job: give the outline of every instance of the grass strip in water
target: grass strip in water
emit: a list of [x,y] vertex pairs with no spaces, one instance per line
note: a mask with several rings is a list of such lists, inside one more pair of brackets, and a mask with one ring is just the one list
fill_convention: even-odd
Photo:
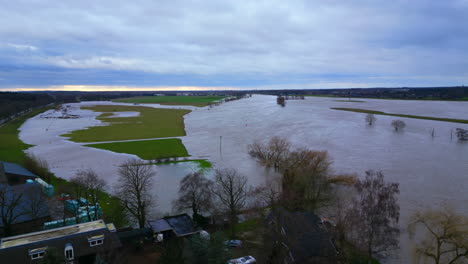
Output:
[[187,157],[189,156],[186,149],[181,140],[182,139],[174,138],[172,139],[168,139],[148,140],[138,141],[118,142],[108,143],[88,144],[84,146],[86,146],[101,149],[103,149],[119,153],[133,154],[145,160],[150,160],[173,157]]
[[332,108],[330,109],[345,111],[355,112],[360,113],[373,114],[378,115],[393,116],[407,118],[420,119],[437,121],[448,122],[459,123],[468,124],[468,120],[462,119],[444,118],[425,116],[401,114],[388,113],[379,111],[362,109],[350,108]]

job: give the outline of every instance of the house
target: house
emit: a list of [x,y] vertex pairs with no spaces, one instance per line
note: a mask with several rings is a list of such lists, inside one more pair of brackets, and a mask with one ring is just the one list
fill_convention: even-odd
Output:
[[166,240],[172,237],[184,237],[192,235],[200,232],[201,230],[196,229],[192,220],[187,214],[181,214],[174,216],[170,216],[155,220],[148,221],[148,226],[152,231],[154,235],[159,241]]
[[19,165],[15,163],[12,163],[0,161],[0,184],[10,184],[8,185],[24,184],[29,180],[35,181],[34,180],[39,177],[28,170]]
[[283,208],[274,208],[267,217],[267,228],[269,228],[271,236],[272,250],[273,258],[278,260],[278,263],[283,263],[288,264],[297,263],[336,264],[338,252],[331,236],[321,218],[310,212],[291,212]]
[[[2,206],[4,210],[0,210],[0,236],[6,232],[15,233],[25,233],[38,230],[43,224],[51,219],[47,203],[42,193],[42,187],[37,182],[31,182],[29,183],[13,185],[4,184],[0,184],[0,206]],[[7,219],[5,223],[2,218]]]
[[96,263],[100,260],[105,262],[98,263],[119,263],[118,249],[121,245],[116,232],[114,224],[107,224],[102,220],[89,222],[65,227],[4,238],[0,240],[0,260],[8,260],[8,263],[41,263],[42,260],[47,257],[48,252],[54,251],[62,255],[67,264],[77,264]]

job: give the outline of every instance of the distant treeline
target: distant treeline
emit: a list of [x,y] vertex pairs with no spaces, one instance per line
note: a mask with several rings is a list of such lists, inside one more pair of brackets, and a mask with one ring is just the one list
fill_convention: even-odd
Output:
[[367,98],[396,99],[431,100],[459,100],[468,101],[468,87],[462,86],[457,87],[407,88],[408,87],[392,88],[358,88],[336,89],[311,89],[281,90],[246,90],[224,91],[155,91],[147,92],[137,91],[115,92],[53,92],[49,91],[39,92],[0,92],[0,120],[8,119],[32,109],[50,104],[56,104],[77,102],[84,101],[104,101],[119,98],[126,98],[130,97],[159,95],[172,96],[182,95],[195,96],[204,96],[208,95],[241,97],[247,94],[263,94],[293,96],[300,96],[304,95]]
[[47,105],[54,102],[54,98],[46,94],[26,93],[22,93],[2,92],[0,95],[0,120],[3,120],[12,118],[19,114],[30,111],[32,109],[43,106]]
[[[181,93],[176,91],[164,91],[142,92],[140,91],[130,92],[57,92],[43,91],[45,92],[0,92],[0,124],[4,121],[15,117],[36,108],[52,104],[70,103],[84,101],[106,101],[118,98],[124,98],[140,96],[150,96],[158,94],[162,94],[168,96],[172,96],[181,95]],[[210,95],[237,96],[245,95],[246,93],[242,91],[199,91],[195,92],[184,92],[183,95]]]
[[327,89],[281,90],[271,90],[255,91],[255,93],[278,95],[300,95],[323,96],[345,97],[360,98],[396,99],[427,100],[453,100],[468,101],[468,87],[462,86],[455,87],[435,87],[427,88],[423,87],[419,88],[410,88],[406,87],[394,88],[357,88],[335,89]]

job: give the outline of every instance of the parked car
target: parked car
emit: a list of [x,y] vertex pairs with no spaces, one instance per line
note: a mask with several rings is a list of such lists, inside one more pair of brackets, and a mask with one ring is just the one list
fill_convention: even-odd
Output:
[[240,247],[242,245],[242,241],[240,240],[228,240],[224,242],[226,246],[233,247]]
[[227,264],[253,264],[257,263],[255,258],[251,256],[247,256],[239,258],[235,259],[232,259],[227,262]]

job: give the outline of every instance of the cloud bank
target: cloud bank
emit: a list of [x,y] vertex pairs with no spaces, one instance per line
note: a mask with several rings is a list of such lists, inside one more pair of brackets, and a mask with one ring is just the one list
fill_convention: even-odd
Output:
[[0,10],[0,88],[41,87],[71,85],[145,87],[183,86],[253,88],[307,88],[462,85],[468,83],[468,29],[468,0],[433,1],[429,0],[403,0],[387,1],[367,0],[345,1],[332,0],[326,1],[221,1],[215,0],[193,1],[176,0],[172,1],[118,1],[114,0],[90,1],[19,1],[5,2]]

